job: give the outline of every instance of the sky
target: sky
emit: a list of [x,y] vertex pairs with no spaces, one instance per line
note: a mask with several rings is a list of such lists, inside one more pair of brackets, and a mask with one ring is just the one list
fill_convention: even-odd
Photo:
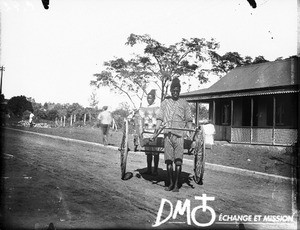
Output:
[[[122,102],[127,101],[125,96],[112,93],[108,88],[101,88],[97,90],[89,85],[94,78],[93,74],[98,73],[104,70],[103,63],[116,57],[121,57],[127,59],[133,54],[142,51],[125,45],[126,40],[131,33],[140,35],[147,34],[163,44],[170,45],[180,41],[184,38],[196,37],[209,39],[214,37],[220,44],[219,53],[232,52],[238,52],[243,56],[255,57],[261,55],[271,61],[279,57],[286,58],[297,54],[297,0],[256,0],[257,6],[254,10],[246,0],[75,0],[50,0],[49,10],[44,9],[41,0],[0,0],[1,26],[1,42],[0,65],[5,67],[2,82],[2,91],[7,99],[22,95],[33,98],[39,103],[51,102],[56,103],[78,103],[85,107],[89,106],[91,93],[96,91],[100,106],[107,105],[114,109]],[[208,84],[201,87],[207,87],[217,81],[213,77]]]

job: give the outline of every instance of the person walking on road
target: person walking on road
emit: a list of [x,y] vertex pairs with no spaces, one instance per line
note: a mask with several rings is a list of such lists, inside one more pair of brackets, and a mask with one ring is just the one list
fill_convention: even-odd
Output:
[[[156,133],[163,122],[165,124],[170,128],[192,128],[192,119],[191,110],[189,105],[186,100],[179,98],[181,87],[179,78],[174,78],[171,84],[170,90],[171,92],[171,98],[164,100],[161,105],[160,109],[156,118]],[[164,156],[168,175],[168,179],[165,190],[168,191],[179,192],[179,182],[181,173],[183,156],[184,148],[184,136],[185,132],[180,130],[164,129]],[[173,164],[175,164],[175,180],[174,182],[173,175]],[[186,135],[190,135],[189,131]]]
[[33,119],[34,115],[31,111],[30,113],[29,116],[29,121],[30,127],[33,127],[34,123],[33,125]]
[[109,144],[108,143],[107,134],[108,136],[110,126],[112,122],[112,117],[111,112],[108,111],[108,106],[103,106],[103,111],[99,113],[98,118],[102,131],[102,143],[105,145]]

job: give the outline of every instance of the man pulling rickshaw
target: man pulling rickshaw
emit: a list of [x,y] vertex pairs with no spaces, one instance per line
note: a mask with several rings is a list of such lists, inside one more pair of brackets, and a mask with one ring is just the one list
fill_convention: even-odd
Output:
[[[181,87],[179,78],[174,78],[170,86],[171,98],[165,99],[162,103],[156,115],[156,122],[155,129],[149,139],[148,137],[149,132],[143,128],[139,118],[137,127],[140,139],[140,144],[144,149],[139,151],[151,152],[153,150],[148,147],[159,147],[164,149],[163,151],[156,148],[153,152],[159,152],[164,153],[164,158],[166,166],[168,177],[166,184],[165,190],[168,191],[178,192],[179,191],[184,149],[188,149],[189,151],[194,153],[194,179],[197,184],[202,184],[203,176],[204,172],[205,150],[203,133],[201,127],[192,130],[192,116],[190,107],[186,100],[179,98]],[[124,131],[120,149],[121,153],[121,165],[122,179],[125,179],[126,165],[128,150],[128,121],[125,119]],[[158,137],[163,131],[163,141],[158,141]],[[176,167],[174,171],[173,165]],[[145,139],[146,134],[148,135]]]
[[[164,129],[164,157],[167,170],[168,178],[167,186],[164,190],[168,191],[179,192],[179,181],[181,173],[182,168],[182,164],[184,149],[184,137],[185,131],[181,130],[171,129],[174,128],[185,128],[192,129],[192,119],[191,110],[189,105],[186,100],[179,98],[181,87],[180,82],[178,78],[174,78],[171,84],[170,90],[171,92],[171,98],[164,100],[161,105],[159,112],[156,118],[157,120],[156,127],[160,127],[162,123],[168,124],[169,129]],[[173,163],[175,166],[175,179],[174,181],[173,174]],[[158,132],[158,129],[155,131]]]

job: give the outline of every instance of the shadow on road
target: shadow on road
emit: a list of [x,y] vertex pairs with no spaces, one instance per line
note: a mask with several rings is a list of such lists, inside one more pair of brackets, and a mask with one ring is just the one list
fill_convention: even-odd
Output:
[[[144,179],[152,182],[152,184],[156,184],[160,186],[163,186],[159,183],[162,182],[164,182],[164,186],[166,186],[167,176],[167,171],[160,168],[158,168],[158,174],[156,175],[150,174],[146,174],[147,168],[143,168],[141,169],[136,169],[135,171]],[[180,183],[180,187],[181,187],[185,184],[190,187],[194,189],[194,185],[191,184],[193,180],[190,176],[190,174],[186,172],[182,171],[181,176]]]

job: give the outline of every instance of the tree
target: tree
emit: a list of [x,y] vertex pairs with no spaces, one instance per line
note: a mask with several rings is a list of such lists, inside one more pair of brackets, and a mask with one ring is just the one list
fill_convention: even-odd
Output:
[[54,119],[57,118],[61,118],[65,116],[67,116],[68,107],[71,105],[67,104],[62,104],[59,103],[55,104],[55,105],[53,109],[57,111],[56,117],[54,117]]
[[207,82],[208,78],[204,75],[209,71],[201,66],[211,58],[212,51],[216,50],[220,46],[213,38],[209,41],[197,38],[183,39],[181,41],[169,46],[162,44],[149,36],[150,35],[139,35],[131,34],[127,39],[126,45],[134,46],[140,44],[144,46],[144,51],[143,55],[137,55],[135,54],[133,58],[127,61],[122,58],[117,58],[104,63],[106,69],[99,73],[94,74],[96,80],[91,81],[91,85],[97,86],[98,88],[102,86],[108,86],[115,91],[125,94],[136,108],[136,107],[131,97],[136,96],[140,99],[147,93],[147,87],[151,81],[152,82],[157,85],[161,93],[159,97],[162,101],[166,97],[170,83],[173,78],[182,76],[191,77],[196,77],[199,81],[200,84]]
[[37,103],[34,98],[28,97],[27,100],[31,102],[33,108],[33,112],[36,118],[37,117],[40,115],[42,116],[39,118],[44,118],[45,112],[41,103]]
[[253,64],[264,63],[269,61],[267,60],[262,56],[257,56],[252,63]]
[[27,99],[25,96],[21,95],[22,96],[17,96],[13,97],[9,100],[7,105],[9,110],[16,116],[22,116],[25,111],[27,110],[31,112],[33,112],[33,107],[31,102],[27,100]]
[[112,115],[117,125],[117,127],[121,128],[123,127],[124,119],[128,117],[130,113],[130,109],[128,104],[126,103],[121,103],[117,109],[112,112]]
[[76,115],[80,115],[76,118],[81,119],[82,119],[84,113],[84,109],[81,105],[77,103],[74,103],[70,105],[67,108],[67,115],[69,116],[74,115],[78,116]]
[[90,102],[90,106],[93,108],[97,108],[97,106],[99,102],[99,100],[98,100],[96,92],[92,92],[92,93],[89,100]]
[[[208,109],[204,106],[200,104],[198,108],[198,117],[199,115],[198,119],[201,120],[208,120],[209,118],[209,113]],[[196,113],[196,103],[190,103],[190,105],[192,113],[193,114],[195,115]]]
[[48,121],[49,120],[54,121],[55,119],[59,117],[59,113],[57,109],[53,108],[54,109],[49,110],[47,114]]
[[212,51],[211,55],[212,59],[212,72],[213,72],[220,76],[223,76],[231,70],[237,67],[238,67],[251,64],[255,64],[259,63],[268,62],[263,56],[258,56],[254,58],[254,60],[249,56],[242,57],[238,52],[228,52],[223,55],[219,55],[219,54],[213,51]]

